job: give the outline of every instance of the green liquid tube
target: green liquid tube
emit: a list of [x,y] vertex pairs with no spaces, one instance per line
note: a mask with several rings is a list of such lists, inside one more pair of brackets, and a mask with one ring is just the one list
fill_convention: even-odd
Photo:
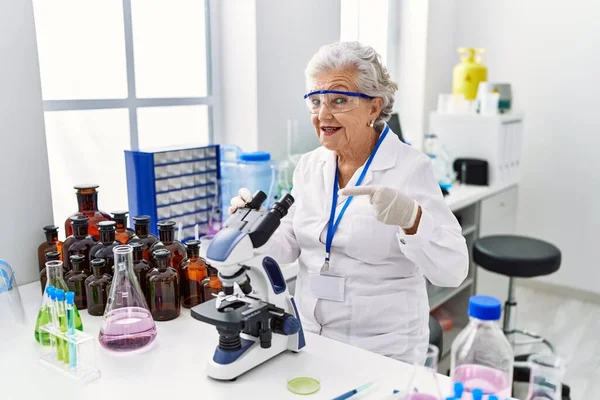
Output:
[[[68,324],[64,302],[65,298],[65,294],[64,290],[60,289],[56,291],[56,311],[59,325],[59,329],[61,333],[66,334],[68,330]],[[59,346],[61,349],[63,351],[59,353],[59,361],[62,361],[68,364],[69,362],[69,354],[68,343],[64,340],[61,339]]]

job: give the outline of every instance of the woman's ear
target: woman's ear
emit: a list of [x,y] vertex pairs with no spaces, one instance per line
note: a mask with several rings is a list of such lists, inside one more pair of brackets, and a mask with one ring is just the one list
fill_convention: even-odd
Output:
[[383,107],[383,99],[379,97],[374,97],[371,101],[370,113],[371,119],[376,119],[380,114]]

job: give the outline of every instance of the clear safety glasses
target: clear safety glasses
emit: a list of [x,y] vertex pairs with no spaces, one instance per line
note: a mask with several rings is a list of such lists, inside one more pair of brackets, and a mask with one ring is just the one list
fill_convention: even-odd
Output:
[[314,91],[304,95],[305,102],[311,114],[318,114],[323,104],[326,106],[329,111],[333,114],[348,112],[358,107],[360,98],[369,99],[374,98],[363,93],[331,90],[322,90],[318,91]]

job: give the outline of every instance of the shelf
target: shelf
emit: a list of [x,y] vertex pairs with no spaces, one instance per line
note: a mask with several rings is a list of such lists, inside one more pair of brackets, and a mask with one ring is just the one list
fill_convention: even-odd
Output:
[[465,326],[458,325],[454,325],[450,330],[443,332],[443,348],[441,357],[443,358],[450,354],[451,348],[453,342],[461,331],[463,330]]
[[462,229],[462,235],[465,236],[466,236],[475,232],[477,228],[475,225],[470,225],[472,226],[468,226]]
[[428,286],[428,293],[430,308],[432,311],[438,307],[454,296],[472,285],[474,281],[472,277],[468,277],[458,288],[454,288],[436,287],[432,285]]

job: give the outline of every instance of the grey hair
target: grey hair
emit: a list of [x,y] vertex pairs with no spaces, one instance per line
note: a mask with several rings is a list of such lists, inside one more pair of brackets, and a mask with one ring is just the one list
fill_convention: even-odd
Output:
[[390,119],[393,109],[395,92],[398,88],[397,84],[393,82],[386,68],[382,63],[380,55],[370,46],[353,41],[354,42],[337,42],[321,47],[309,62],[305,70],[306,81],[309,90],[313,82],[313,77],[320,73],[352,68],[358,71],[356,83],[359,91],[372,97],[383,98],[383,107],[374,124],[378,129],[383,129],[384,123]]

